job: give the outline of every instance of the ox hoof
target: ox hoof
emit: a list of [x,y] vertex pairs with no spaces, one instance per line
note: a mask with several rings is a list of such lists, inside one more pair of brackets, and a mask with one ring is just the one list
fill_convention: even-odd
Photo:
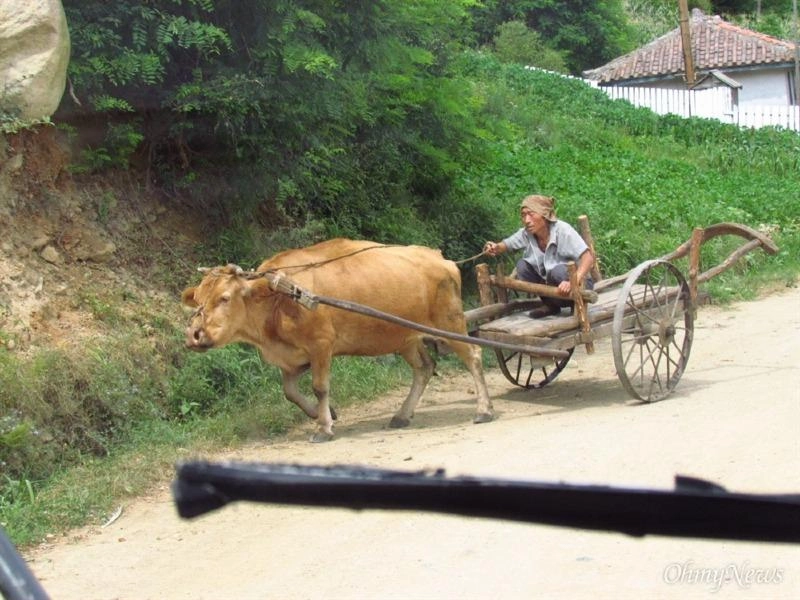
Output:
[[491,413],[477,413],[473,419],[473,424],[487,423],[492,421],[494,417]]
[[331,441],[334,437],[334,433],[321,432],[317,431],[311,436],[309,441],[313,443],[321,443]]
[[410,419],[394,416],[390,421],[389,427],[395,429],[404,428],[410,425]]
[[334,421],[338,420],[338,416],[335,410],[331,405],[329,408],[332,420]]

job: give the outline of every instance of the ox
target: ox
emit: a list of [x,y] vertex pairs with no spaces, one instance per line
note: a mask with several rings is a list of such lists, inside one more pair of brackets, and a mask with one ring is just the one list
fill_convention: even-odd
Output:
[[[332,358],[339,355],[377,356],[392,353],[399,353],[413,369],[413,382],[407,397],[389,423],[392,428],[407,427],[422,394],[434,371],[434,363],[424,343],[429,336],[404,326],[328,306],[309,310],[299,305],[288,295],[272,290],[264,277],[246,278],[235,264],[211,269],[198,286],[185,289],[181,299],[185,305],[196,308],[186,331],[186,346],[194,350],[205,350],[236,342],[246,342],[258,348],[264,360],[281,368],[284,395],[318,423],[318,428],[311,441],[327,441],[333,437],[333,420],[329,396],[329,383]],[[263,262],[258,269],[259,273],[280,273],[314,294],[358,303],[432,328],[460,334],[467,333],[461,297],[461,281],[459,271],[453,262],[444,259],[439,251],[419,246],[385,246],[373,242],[334,239],[306,248],[282,252]],[[480,348],[460,341],[446,341],[474,377],[478,396],[475,423],[489,422],[494,417],[482,369]],[[301,393],[297,380],[310,368],[316,405]]]

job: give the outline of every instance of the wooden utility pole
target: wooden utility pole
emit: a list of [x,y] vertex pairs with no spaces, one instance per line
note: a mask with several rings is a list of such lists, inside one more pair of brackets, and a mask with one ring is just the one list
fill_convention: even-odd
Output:
[[692,51],[688,4],[688,0],[679,0],[680,20],[680,29],[685,70],[685,75],[687,86],[691,88],[695,82],[695,75]]
[[793,27],[795,51],[795,67],[794,72],[795,94],[795,104],[800,105],[800,36],[798,33],[798,0],[793,0]]

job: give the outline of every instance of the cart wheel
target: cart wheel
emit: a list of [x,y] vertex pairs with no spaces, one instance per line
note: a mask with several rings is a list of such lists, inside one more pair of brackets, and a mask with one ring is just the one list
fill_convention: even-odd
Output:
[[[500,370],[509,381],[521,387],[528,389],[539,389],[552,382],[565,367],[569,361],[574,351],[574,347],[567,350],[568,356],[559,360],[538,357],[527,354],[496,349],[495,352]],[[530,294],[514,290],[508,290],[508,298],[521,299],[529,299],[534,297]],[[511,275],[512,278],[516,276],[514,270]]]
[[565,367],[572,355],[574,348],[567,349],[568,356],[559,360],[542,358],[518,352],[511,352],[498,349],[495,350],[500,370],[510,382],[527,389],[539,389],[552,382]]
[[634,398],[649,402],[664,398],[675,388],[686,367],[693,338],[693,313],[689,288],[683,276],[675,266],[664,260],[653,260],[642,263],[630,273],[618,298],[614,316],[612,334],[612,347],[617,374],[623,386]]

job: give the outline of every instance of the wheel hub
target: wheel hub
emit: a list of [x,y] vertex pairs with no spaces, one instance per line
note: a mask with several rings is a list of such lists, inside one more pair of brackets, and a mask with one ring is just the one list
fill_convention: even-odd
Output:
[[670,320],[664,319],[659,325],[659,331],[658,333],[659,343],[661,347],[666,347],[670,345],[675,338],[676,330],[674,323]]

